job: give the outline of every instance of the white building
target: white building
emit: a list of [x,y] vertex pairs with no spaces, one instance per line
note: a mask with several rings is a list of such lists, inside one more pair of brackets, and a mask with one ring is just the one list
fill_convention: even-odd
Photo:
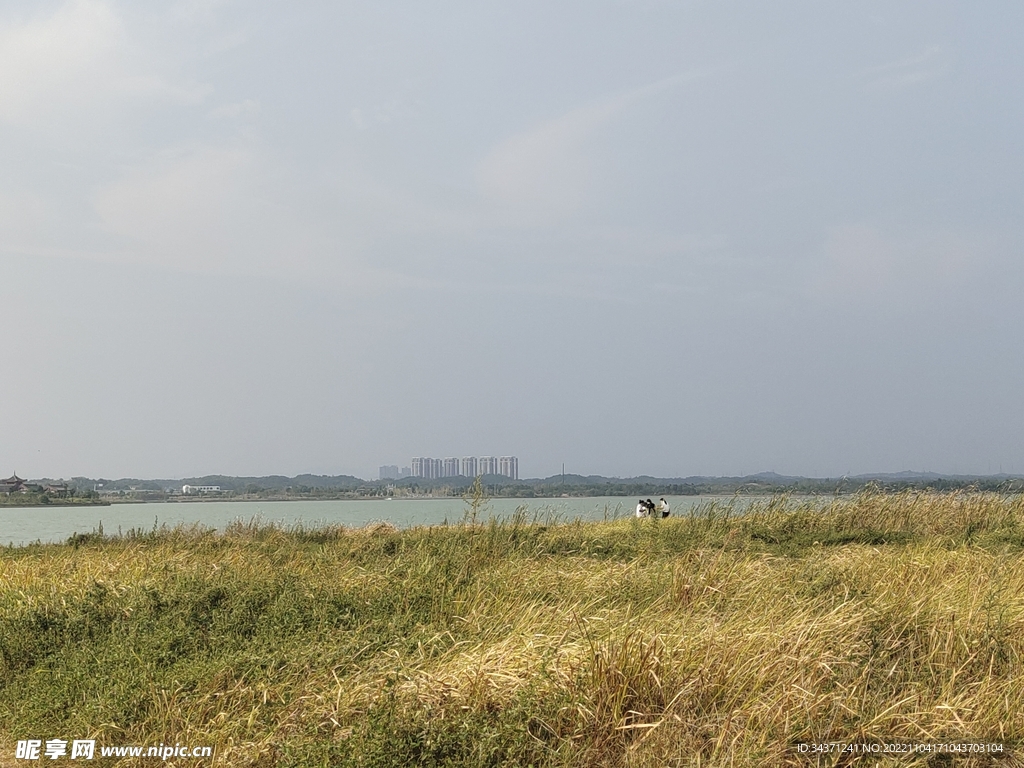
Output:
[[411,472],[410,476],[419,478],[430,479],[436,479],[443,477],[444,463],[441,459],[437,459],[428,457],[414,457],[412,460]]
[[514,479],[519,479],[518,460],[516,456],[502,456],[499,461],[499,474]]
[[[500,475],[513,479],[519,479],[518,459],[514,456],[506,456],[499,458],[492,456],[480,457],[449,457],[442,460],[428,457],[413,457],[410,468],[408,476],[426,479],[452,478],[462,476],[471,478],[480,475]],[[384,471],[398,471],[397,467],[387,466],[381,468],[381,479],[406,476],[402,474],[384,475]]]
[[201,486],[183,485],[181,491],[183,495],[188,495],[210,493],[218,493],[222,490],[220,486]]
[[435,479],[439,476],[440,470],[438,466],[440,464],[440,460],[427,457],[415,457],[412,459],[411,476],[414,477],[428,479]]

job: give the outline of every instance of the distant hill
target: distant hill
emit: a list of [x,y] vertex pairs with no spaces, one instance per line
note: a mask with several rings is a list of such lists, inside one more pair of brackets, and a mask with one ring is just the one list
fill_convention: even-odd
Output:
[[303,474],[293,478],[279,475],[252,477],[244,477],[217,475],[171,479],[149,479],[127,478],[115,479],[75,477],[68,481],[69,485],[83,490],[96,488],[103,491],[165,491],[169,489],[179,491],[183,485],[203,486],[220,486],[224,491],[243,492],[250,488],[283,491],[289,488],[315,488],[345,490],[353,490],[367,485],[365,481],[350,475],[327,476],[323,475]]
[[[835,478],[812,478],[765,472],[742,476],[694,476],[663,478],[645,475],[627,478],[572,474],[514,480],[500,475],[485,475],[481,479],[489,495],[519,497],[573,495],[583,496],[684,495],[747,493],[851,493],[873,484],[884,490],[978,488],[983,490],[1014,491],[1024,490],[1024,478],[1020,475],[944,475],[928,472],[905,471],[894,473],[877,473]],[[127,478],[115,479],[75,477],[65,482],[78,491],[98,490],[102,493],[132,493],[153,498],[170,492],[178,493],[183,485],[218,486],[229,495],[264,495],[290,497],[343,495],[348,497],[382,495],[391,487],[408,494],[426,493],[448,495],[464,493],[474,479],[463,477],[433,479],[405,478],[394,480],[365,480],[349,475],[326,475],[302,474],[294,477],[280,475],[260,476],[238,476],[212,475],[171,479],[149,479]],[[55,482],[50,478],[42,478],[36,482]]]

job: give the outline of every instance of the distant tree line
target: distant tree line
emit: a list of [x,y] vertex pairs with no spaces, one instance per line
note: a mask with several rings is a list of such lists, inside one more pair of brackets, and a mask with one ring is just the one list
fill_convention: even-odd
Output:
[[[539,479],[513,480],[499,475],[486,475],[481,478],[481,486],[488,496],[522,498],[570,496],[640,497],[751,494],[809,494],[818,495],[851,494],[870,487],[886,493],[916,490],[950,491],[966,489],[1009,493],[1024,492],[1024,478],[1003,476],[989,477],[884,476],[851,478],[798,478],[766,474],[746,477],[655,478],[645,477],[620,479],[596,476],[560,475]],[[215,485],[221,488],[218,498],[253,499],[330,499],[421,496],[450,497],[463,496],[476,478],[458,477],[433,480],[421,478],[369,481],[346,475],[334,476],[300,475],[292,478],[281,476],[252,477],[209,476],[176,480],[103,479],[75,478],[68,482],[69,495],[82,499],[113,496],[130,497],[137,500],[158,501],[179,497],[182,485]]]

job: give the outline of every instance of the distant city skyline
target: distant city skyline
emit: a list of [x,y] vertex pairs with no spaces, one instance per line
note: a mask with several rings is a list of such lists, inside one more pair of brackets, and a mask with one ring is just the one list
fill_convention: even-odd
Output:
[[519,461],[517,456],[475,456],[436,458],[419,456],[412,458],[410,467],[399,469],[397,465],[382,465],[379,469],[379,479],[399,479],[406,476],[427,479],[436,479],[454,477],[475,477],[479,475],[499,475],[519,480]]

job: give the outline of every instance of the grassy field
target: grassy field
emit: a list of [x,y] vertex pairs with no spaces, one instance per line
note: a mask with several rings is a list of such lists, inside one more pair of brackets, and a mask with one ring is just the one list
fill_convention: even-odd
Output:
[[[223,765],[482,766],[752,766],[837,764],[798,752],[802,741],[999,741],[1012,750],[1024,737],[1024,499],[982,493],[866,495],[814,503],[767,499],[740,517],[723,504],[702,506],[690,518],[547,524],[520,515],[500,523],[396,531],[388,527],[286,531],[238,525],[224,534],[182,528],[117,537],[81,536],[66,544],[0,549],[0,765],[30,765],[13,759],[17,739],[95,738],[100,745],[179,743],[215,747],[214,763]],[[1023,765],[1006,752],[999,758],[844,758],[840,765]],[[210,760],[172,759],[165,764],[200,765]],[[122,764],[160,765],[153,757]]]

